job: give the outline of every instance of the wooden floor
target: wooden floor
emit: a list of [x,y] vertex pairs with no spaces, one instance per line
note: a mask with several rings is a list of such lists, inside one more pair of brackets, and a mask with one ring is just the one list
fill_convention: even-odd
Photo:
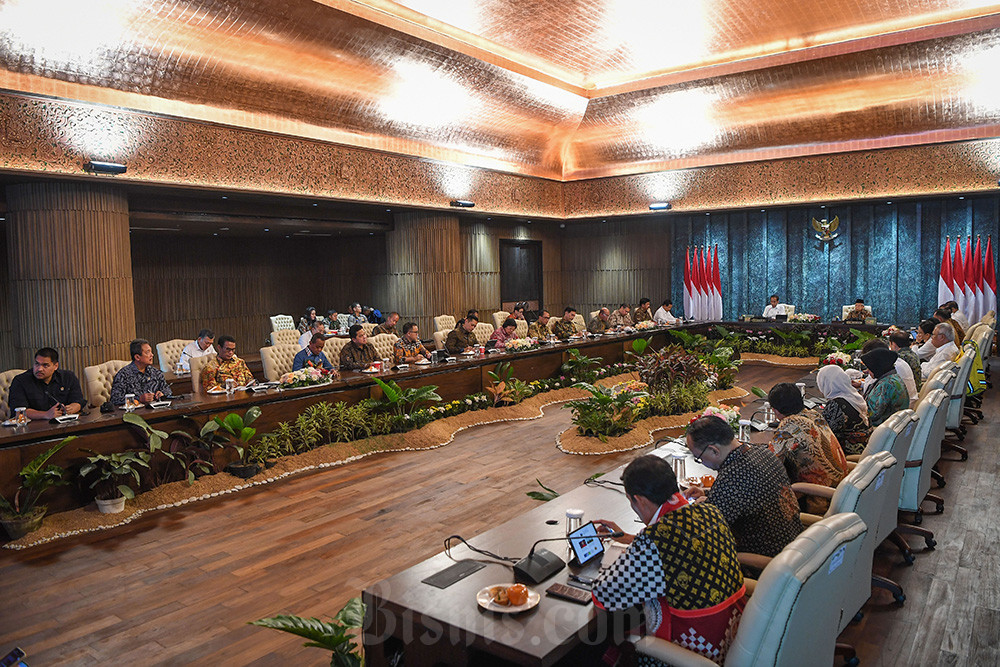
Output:
[[[307,474],[239,495],[146,516],[124,527],[22,552],[0,551],[0,651],[19,645],[27,651],[32,667],[112,661],[119,664],[329,665],[327,652],[302,648],[300,639],[245,623],[280,612],[321,617],[331,615],[366,586],[439,552],[444,537],[455,532],[469,537],[536,506],[524,493],[535,487],[535,477],[563,492],[592,475],[633,459],[637,452],[598,457],[566,456],[554,447],[554,434],[569,424],[568,411],[552,406],[540,421],[487,426],[464,432],[451,444],[435,451],[379,455],[346,467]],[[948,479],[945,515],[928,517],[924,525],[937,532],[938,550],[919,555],[914,568],[892,567],[891,575],[904,586],[909,601],[899,610],[879,591],[860,624],[846,631],[866,665],[1000,664],[1000,554],[993,548],[1000,540],[1000,492],[997,488],[996,422],[998,391],[987,402],[988,422],[972,429],[970,462],[942,464]],[[743,387],[796,379],[802,372],[748,367],[739,378]],[[887,551],[879,565],[885,571],[898,556]]]

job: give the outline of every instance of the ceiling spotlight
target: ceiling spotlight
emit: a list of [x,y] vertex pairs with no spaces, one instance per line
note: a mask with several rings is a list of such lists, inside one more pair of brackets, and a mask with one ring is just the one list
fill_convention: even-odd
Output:
[[315,202],[311,204],[313,205],[311,206],[318,207],[318,203],[316,202]]
[[226,200],[228,200],[228,196],[223,195],[221,198],[221,199]]
[[566,227],[565,223],[561,223],[560,225],[560,229],[565,229]]
[[91,160],[84,165],[85,170],[89,171],[96,174],[103,174],[114,175],[126,173],[127,167],[125,164],[101,161]]
[[467,200],[458,199],[450,201],[450,206],[455,207],[470,208],[475,206],[474,202]]
[[669,202],[661,201],[652,202],[649,206],[649,209],[655,211],[668,210],[671,208],[671,204]]
[[270,231],[269,228],[264,228],[263,232],[268,232]]

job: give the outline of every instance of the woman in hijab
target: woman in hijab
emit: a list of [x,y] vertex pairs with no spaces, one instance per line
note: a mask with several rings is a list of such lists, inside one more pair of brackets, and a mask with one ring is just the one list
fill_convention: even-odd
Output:
[[875,381],[868,389],[865,396],[868,407],[869,426],[874,429],[897,411],[909,407],[909,395],[902,378],[895,372],[895,363],[898,357],[897,353],[885,348],[876,348],[862,355],[861,359]]
[[866,445],[871,432],[869,422],[867,402],[853,386],[849,376],[840,366],[831,365],[820,368],[817,377],[817,386],[827,400],[822,413],[846,454],[860,454]]
[[312,326],[317,320],[316,308],[313,306],[308,306],[305,311],[305,315],[299,320],[298,329],[302,334],[310,330]]

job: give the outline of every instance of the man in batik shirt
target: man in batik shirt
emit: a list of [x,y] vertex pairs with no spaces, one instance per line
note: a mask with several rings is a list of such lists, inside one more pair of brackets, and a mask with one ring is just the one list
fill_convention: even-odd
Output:
[[[626,495],[633,509],[647,527],[635,536],[627,535],[620,539],[631,545],[608,569],[602,572],[593,586],[594,603],[609,611],[621,611],[641,604],[645,609],[645,633],[676,643],[722,664],[735,633],[745,604],[745,588],[733,537],[719,508],[709,503],[691,503],[680,493],[671,465],[659,457],[648,455],[635,459],[627,466],[622,477]],[[614,522],[599,520],[594,523],[614,532],[621,531]],[[640,665],[660,664],[654,660],[640,655]]]
[[[841,446],[826,421],[817,410],[805,409],[801,392],[796,385],[789,383],[779,383],[772,388],[768,395],[768,399],[780,421],[771,440],[769,447],[784,465],[791,481],[811,483],[835,488],[848,472],[847,462]],[[829,500],[812,496],[805,496],[802,510],[812,514],[823,515],[829,507]]]
[[340,369],[357,371],[369,368],[374,362],[379,360],[379,356],[373,345],[367,342],[367,334],[361,324],[355,324],[349,329],[350,341],[341,350],[339,362]]
[[423,359],[429,361],[431,356],[422,343],[419,336],[419,330],[417,324],[413,322],[406,322],[402,328],[403,336],[394,343],[393,352],[393,363],[397,365],[404,363],[413,363]]
[[633,321],[630,312],[630,306],[627,304],[621,304],[621,306],[611,314],[608,320],[608,329],[616,329],[624,327],[629,327],[633,326]]
[[225,383],[228,378],[234,380],[236,386],[247,386],[252,384],[255,380],[245,361],[236,356],[237,345],[233,336],[225,335],[218,338],[218,345],[219,351],[215,359],[209,362],[203,370],[201,378],[202,387],[206,391],[213,388],[225,388]]
[[553,325],[552,331],[555,336],[561,340],[566,340],[577,334],[576,326],[574,320],[577,314],[576,309],[571,306],[566,306],[563,317]]

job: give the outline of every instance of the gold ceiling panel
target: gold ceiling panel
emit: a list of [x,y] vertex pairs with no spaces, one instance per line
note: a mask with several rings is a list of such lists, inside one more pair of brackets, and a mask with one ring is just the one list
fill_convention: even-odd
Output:
[[286,0],[0,0],[0,88],[127,107],[567,181],[705,164],[781,157],[783,151],[838,151],[871,148],[874,140],[904,143],[951,141],[970,129],[996,126],[1000,103],[990,81],[1000,62],[1000,22],[995,4],[938,0],[743,1],[587,0]]

